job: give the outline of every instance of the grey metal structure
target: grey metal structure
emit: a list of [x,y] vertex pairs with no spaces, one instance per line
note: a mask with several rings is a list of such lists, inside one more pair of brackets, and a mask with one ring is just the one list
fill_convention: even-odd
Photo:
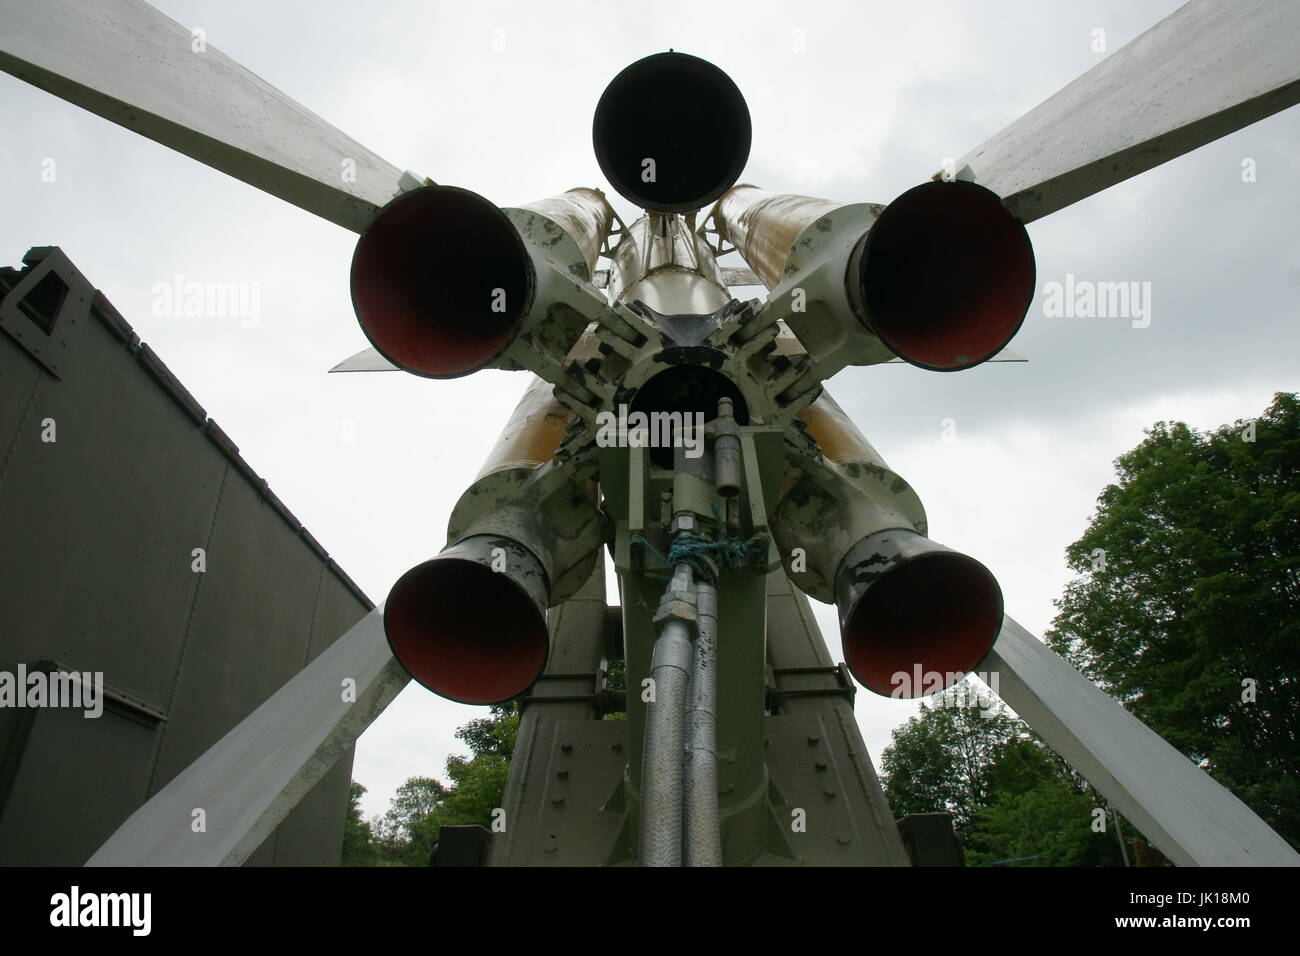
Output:
[[[0,865],[80,865],[148,798],[158,793],[302,668],[327,657],[335,639],[374,606],[245,461],[235,446],[111,305],[57,248],[36,248],[25,255],[26,270],[0,270],[0,565],[0,669],[13,674],[18,666],[103,674],[106,706],[101,717],[88,719],[78,710],[0,708]],[[296,808],[246,839],[238,863],[327,866],[338,863],[352,756],[350,738],[296,795]],[[224,824],[216,806],[192,801],[170,822],[195,838],[213,840]],[[194,833],[193,809],[207,810],[207,832]],[[239,784],[241,774],[227,770],[226,784]],[[203,571],[197,571],[195,549],[203,549]]]
[[[383,633],[381,611],[372,611],[294,676],[287,683],[126,820],[87,862],[87,866],[242,865],[318,783],[342,764],[350,769],[353,742],[406,685],[410,678],[390,654]],[[191,813],[196,806],[204,808],[208,825],[202,834],[193,831]],[[322,852],[337,833],[333,825],[321,833]],[[263,768],[251,775],[247,768]]]
[[[373,347],[338,365],[337,371],[401,370],[439,380],[494,367],[536,375],[479,476],[454,508],[445,549],[400,577],[384,605],[313,662],[311,653],[244,709],[242,722],[143,806],[95,857],[95,862],[240,862],[397,690],[404,677],[378,644],[379,624],[404,672],[443,697],[478,705],[520,699],[522,728],[490,864],[903,865],[956,860],[933,818],[895,826],[852,715],[853,679],[876,693],[921,697],[982,666],[998,669],[1008,702],[1179,864],[1300,864],[1300,857],[1242,804],[1005,616],[1000,585],[979,561],[931,541],[923,504],[826,394],[824,382],[848,367],[900,362],[947,373],[1018,356],[1006,351],[1034,297],[1036,259],[1024,224],[1300,101],[1300,4],[1194,0],[966,156],[886,204],[827,200],[738,185],[751,145],[750,115],[736,84],[713,64],[673,51],[639,60],[614,77],[596,106],[592,142],[604,177],[645,214],[625,225],[598,190],[579,188],[513,209],[389,165],[213,49],[189,57],[190,33],[138,0],[115,0],[92,16],[73,2],[0,0],[0,68],[360,234],[350,272],[354,312]],[[198,800],[221,808],[219,838],[204,846],[184,837],[176,814]],[[805,596],[837,605],[846,661],[835,666],[813,623]],[[41,366],[59,376],[66,357],[48,328],[19,340]],[[621,607],[604,606],[602,553],[607,549],[619,578]],[[331,701],[342,668],[358,670],[357,703]],[[737,302],[728,286],[759,280],[767,299]],[[623,661],[627,692],[606,686],[613,660]],[[245,786],[222,783],[240,765],[256,768]],[[173,683],[169,707],[201,692]],[[718,265],[734,249],[747,268]]]

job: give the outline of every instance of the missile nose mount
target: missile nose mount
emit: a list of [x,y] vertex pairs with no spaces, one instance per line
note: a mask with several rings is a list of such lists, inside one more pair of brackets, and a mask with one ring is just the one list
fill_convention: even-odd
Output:
[[[568,632],[555,612],[589,583],[604,547],[620,577],[627,736],[618,791],[602,806],[621,820],[603,862],[716,865],[799,859],[775,816],[781,785],[769,772],[764,722],[784,712],[768,663],[768,576],[780,570],[809,597],[838,605],[848,671],[873,693],[902,697],[930,694],[974,668],[990,649],[1002,619],[1002,593],[985,567],[928,539],[921,502],[822,389],[822,381],[849,364],[875,364],[897,357],[945,371],[971,366],[997,352],[1020,325],[1033,287],[1033,256],[1022,227],[990,192],[968,183],[925,183],[885,207],[766,193],[735,184],[748,157],[749,114],[735,85],[715,66],[682,54],[657,54],[625,69],[600,98],[592,135],[602,169],[618,191],[647,212],[626,226],[596,189],[502,210],[466,189],[426,184],[396,196],[362,234],[351,267],[357,317],[375,348],[393,363],[421,377],[454,378],[480,369],[530,370],[536,375],[484,467],[453,511],[445,550],[401,576],[383,616],[391,650],[418,682],[453,701],[486,704],[532,695]],[[717,259],[729,241],[772,292],[766,301],[732,298]],[[598,258],[609,259],[605,296],[593,284]]]

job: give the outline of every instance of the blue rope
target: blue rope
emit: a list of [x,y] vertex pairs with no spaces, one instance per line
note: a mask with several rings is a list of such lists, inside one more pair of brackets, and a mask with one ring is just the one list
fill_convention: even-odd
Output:
[[692,533],[679,533],[674,537],[667,555],[662,554],[649,540],[640,535],[632,535],[629,540],[644,547],[670,570],[667,574],[650,572],[648,576],[668,579],[678,564],[685,563],[711,583],[716,584],[719,571],[738,570],[762,564],[766,560],[770,542],[764,533],[745,539],[732,538],[724,534],[716,541]]
[[747,539],[731,538],[725,535],[714,541],[698,535],[683,533],[676,535],[668,554],[668,565],[673,568],[680,563],[686,563],[712,583],[716,583],[718,571],[745,569],[759,563],[766,557],[768,546],[766,535],[757,535]]

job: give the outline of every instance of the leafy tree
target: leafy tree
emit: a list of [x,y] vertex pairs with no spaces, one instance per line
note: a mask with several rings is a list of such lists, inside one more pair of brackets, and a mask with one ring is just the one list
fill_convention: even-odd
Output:
[[518,735],[519,715],[515,704],[492,706],[492,717],[473,720],[458,730],[457,737],[469,746],[472,757],[452,756],[447,761],[446,772],[453,785],[436,813],[437,825],[455,825],[476,824],[491,828],[493,810],[502,806],[511,761]]
[[375,865],[379,858],[379,847],[375,841],[371,824],[362,818],[360,804],[360,799],[367,789],[355,780],[350,782],[349,802],[345,822],[341,862],[341,866],[366,866]]
[[914,813],[949,812],[959,837],[965,837],[977,808],[987,803],[991,793],[988,772],[1000,749],[1019,733],[1014,722],[1001,708],[981,711],[979,706],[961,706],[954,687],[923,704],[921,713],[893,732],[893,742],[882,754],[882,769],[891,810],[898,817]]
[[457,736],[470,749],[470,756],[451,756],[445,767],[449,785],[430,777],[411,777],[398,790],[387,813],[377,823],[377,855],[390,865],[425,866],[436,843],[441,826],[474,824],[491,827],[493,810],[502,806],[507,777],[517,738],[519,719],[516,704],[492,706],[490,717],[474,719],[458,729]]
[[1295,846],[1300,847],[1300,546],[1300,396],[1280,392],[1260,418],[1201,433],[1182,423],[1157,422],[1138,446],[1115,461],[1119,479],[1103,491],[1089,529],[1067,552],[1070,567],[1081,576],[1066,587],[1048,642],[1181,751],[1231,789]]
[[[1042,866],[1119,866],[1124,862],[1111,817],[1103,799],[1050,749],[1034,736],[1017,736],[1000,748],[986,773],[990,784],[990,801],[977,810],[969,832],[967,862],[974,865],[1036,856]],[[1101,833],[1093,829],[1099,807],[1105,814]],[[1140,836],[1130,826],[1124,836],[1129,839]]]
[[892,744],[882,754],[882,770],[891,811],[898,817],[914,813],[945,812],[952,814],[954,828],[972,865],[1036,855],[1042,865],[1079,866],[1118,865],[1123,861],[1113,832],[1093,832],[1094,808],[1103,805],[1098,795],[1020,721],[999,707],[966,706],[955,687],[923,704],[922,713],[894,731]]
[[379,826],[382,857],[386,862],[410,865],[424,865],[437,839],[437,825],[433,821],[448,793],[447,788],[438,780],[428,777],[415,777],[409,779],[399,788]]

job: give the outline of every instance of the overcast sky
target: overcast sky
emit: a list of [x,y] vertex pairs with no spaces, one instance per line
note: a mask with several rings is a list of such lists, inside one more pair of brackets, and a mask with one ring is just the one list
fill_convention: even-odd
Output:
[[[607,81],[634,59],[672,48],[706,58],[730,73],[748,100],[754,148],[742,180],[771,189],[853,201],[886,202],[982,141],[1106,56],[1092,49],[1099,28],[1111,53],[1174,10],[1178,2],[818,3],[294,3],[160,0],[159,8],[395,165],[512,205],[581,185],[606,188],[591,152],[591,113]],[[928,510],[931,537],[982,560],[1000,578],[1009,614],[1040,635],[1068,578],[1063,550],[1082,533],[1118,456],[1160,418],[1206,427],[1259,414],[1275,391],[1300,389],[1299,111],[1291,109],[1031,225],[1040,292],[1012,348],[1031,360],[944,375],[896,365],[846,369],[829,388],[888,462],[917,489]],[[382,601],[397,575],[442,549],[450,507],[475,475],[528,376],[495,371],[444,383],[396,373],[326,376],[326,369],[367,345],[351,311],[347,275],[356,236],[6,76],[0,76],[1,264],[15,265],[31,245],[61,245],[241,448],[244,456],[374,601]],[[441,775],[447,755],[464,751],[453,730],[478,712],[410,686],[361,739],[353,776],[369,788],[365,812],[382,813],[397,786],[410,775]],[[1048,318],[1041,289],[1069,273],[1084,280],[1150,282],[1150,325],[1137,329],[1129,318]],[[260,293],[260,321],[155,317],[153,287],[180,274],[187,281],[252,282]],[[915,705],[859,692],[856,710],[874,760]],[[841,659],[833,608],[816,605],[832,654]],[[1256,182],[1241,181],[1245,159],[1254,159]],[[42,163],[53,158],[57,178],[42,182]],[[629,222],[634,210],[610,193]]]

